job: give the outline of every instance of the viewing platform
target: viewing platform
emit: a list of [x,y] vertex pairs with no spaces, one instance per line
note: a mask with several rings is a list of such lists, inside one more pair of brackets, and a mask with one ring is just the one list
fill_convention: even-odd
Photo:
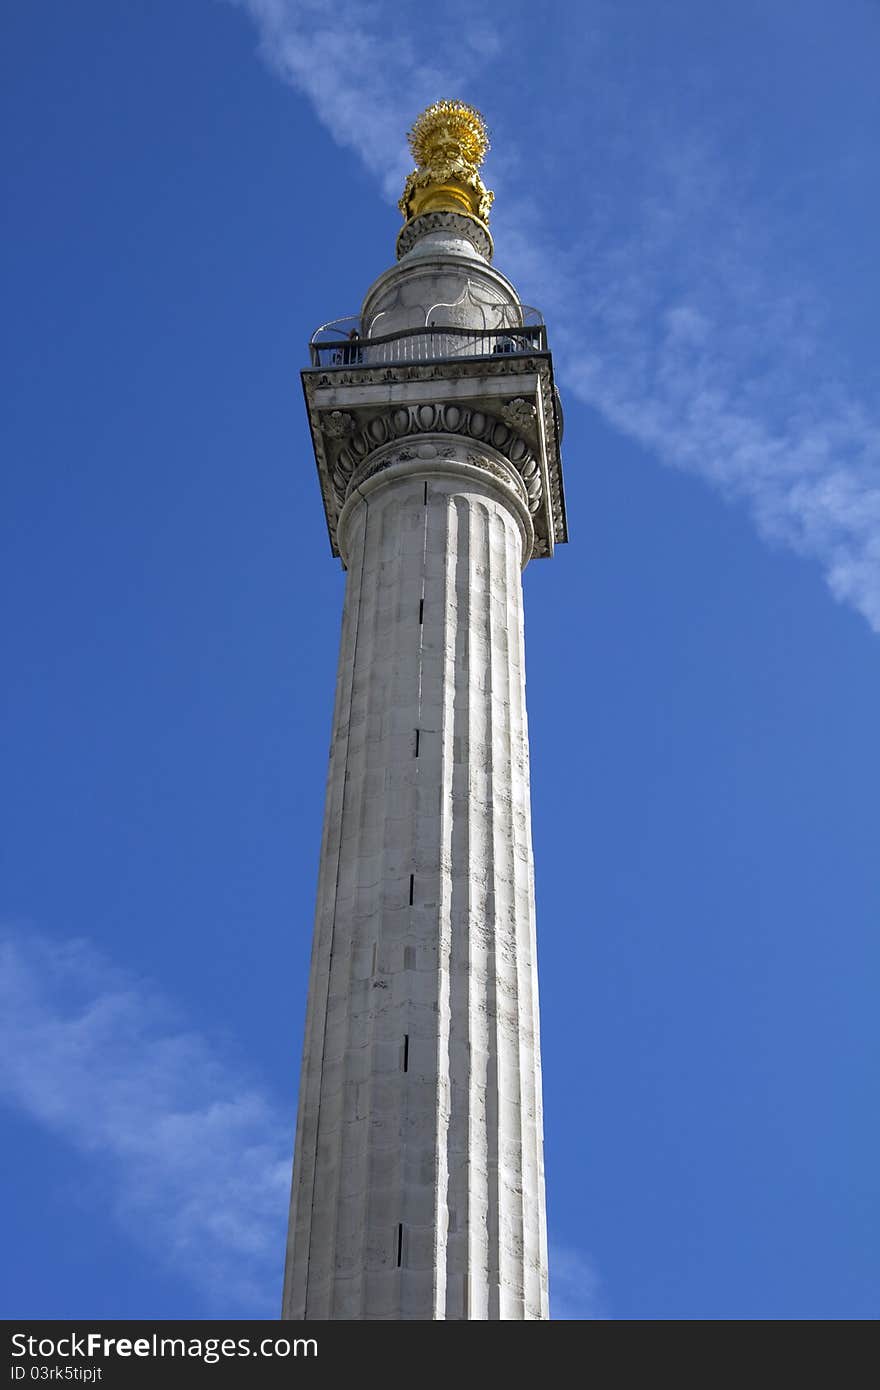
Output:
[[317,329],[309,343],[311,366],[322,368],[338,368],[358,366],[394,365],[465,358],[496,357],[500,355],[527,355],[548,352],[546,328],[537,311],[523,308],[523,323],[490,328],[435,324],[417,328],[403,329],[388,335],[362,333],[361,321],[356,318],[336,320]]

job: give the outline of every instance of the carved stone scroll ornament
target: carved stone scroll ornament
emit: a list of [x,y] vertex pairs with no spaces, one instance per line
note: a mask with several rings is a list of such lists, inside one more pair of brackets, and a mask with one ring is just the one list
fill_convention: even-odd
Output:
[[501,410],[502,417],[507,424],[524,432],[534,429],[537,413],[535,405],[519,397],[502,405]]
[[329,439],[341,439],[354,431],[355,423],[352,415],[336,410],[322,414],[320,423],[322,432]]

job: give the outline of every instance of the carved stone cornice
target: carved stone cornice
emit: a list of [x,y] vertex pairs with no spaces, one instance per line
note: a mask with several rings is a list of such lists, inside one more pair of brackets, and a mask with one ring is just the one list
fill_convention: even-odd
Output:
[[[373,416],[367,425],[348,439],[337,453],[332,478],[337,504],[341,507],[346,499],[355,473],[377,448],[395,440],[412,439],[421,434],[444,434],[491,445],[505,459],[522,482],[530,513],[536,513],[541,506],[543,485],[539,465],[529,444],[521,434],[498,415],[449,402],[402,405]],[[337,411],[319,416],[322,430],[333,439],[338,439]]]
[[549,352],[432,360],[420,363],[305,369],[302,378],[332,551],[338,555],[337,523],[354,475],[377,451],[394,442],[403,448],[416,444],[427,434],[465,443],[474,452],[490,448],[504,458],[521,484],[534,528],[533,558],[546,557],[567,537],[559,444],[560,420]]
[[423,236],[438,230],[451,231],[464,238],[487,260],[491,262],[494,248],[491,234],[484,225],[468,215],[447,211],[435,211],[420,215],[404,225],[397,238],[396,251],[398,261],[405,256]]

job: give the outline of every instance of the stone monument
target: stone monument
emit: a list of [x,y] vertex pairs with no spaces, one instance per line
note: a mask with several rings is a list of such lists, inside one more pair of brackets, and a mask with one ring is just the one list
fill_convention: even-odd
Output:
[[549,1317],[534,894],[524,664],[522,570],[567,538],[560,454],[561,416],[544,323],[493,265],[488,218],[492,198],[478,172],[489,143],[480,113],[459,102],[440,101],[421,114],[409,135],[417,166],[406,182],[396,263],[369,287],[360,314],[316,331],[302,380],[332,550],[347,571],[299,1101],[283,1314],[286,1319],[540,1319]]

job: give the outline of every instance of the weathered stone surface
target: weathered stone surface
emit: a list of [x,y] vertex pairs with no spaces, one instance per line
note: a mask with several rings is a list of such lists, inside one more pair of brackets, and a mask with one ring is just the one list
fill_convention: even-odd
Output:
[[413,436],[355,475],[339,520],[339,546],[348,570],[329,773],[299,1109],[284,1306],[285,1318],[529,1318],[548,1317],[538,1009],[521,576],[531,527],[527,492],[507,461],[487,447],[476,457],[460,439],[442,456],[434,441]]
[[370,288],[363,304],[361,320],[365,339],[430,324],[466,326],[476,328],[514,327],[522,324],[522,309],[515,290],[508,280],[468,246],[466,255],[455,254],[446,239],[429,256],[424,245],[384,273]]
[[[534,557],[552,556],[555,545],[567,539],[559,439],[560,421],[549,353],[502,355],[492,360],[467,357],[421,364],[372,369],[365,365],[346,370],[311,369],[302,373],[317,466],[333,554],[339,554],[338,520],[350,480],[361,463],[381,444],[395,439],[402,445],[412,431],[445,432],[453,444],[467,438],[480,445],[489,444],[529,479],[535,532]],[[514,404],[517,421],[505,419]]]

